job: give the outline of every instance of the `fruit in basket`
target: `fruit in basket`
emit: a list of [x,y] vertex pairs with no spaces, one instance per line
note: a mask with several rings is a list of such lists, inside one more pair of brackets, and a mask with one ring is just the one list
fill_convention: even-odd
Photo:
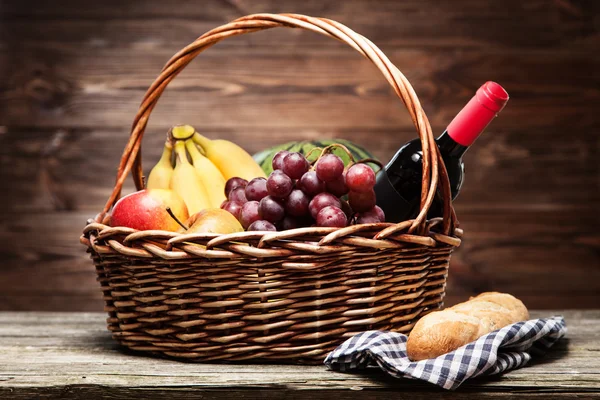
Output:
[[132,193],[121,198],[115,205],[112,211],[111,218],[111,225],[127,227],[139,230],[158,230],[177,231],[180,227],[178,223],[168,214],[167,207],[181,221],[185,221],[188,217],[188,210],[184,201],[177,193],[171,190],[161,189],[146,189]]
[[281,170],[274,170],[269,176],[266,182],[267,191],[269,195],[277,198],[284,199],[291,193],[294,184],[292,179]]
[[229,192],[228,199],[230,201],[240,203],[242,204],[248,201],[246,194],[245,187],[237,187],[235,188]]
[[242,205],[240,213],[239,221],[246,230],[252,223],[261,219],[260,212],[260,206],[258,201],[248,201]]
[[257,220],[250,225],[247,230],[250,231],[275,231],[277,230],[275,226],[271,222],[264,220]]
[[[332,153],[339,145],[332,145],[320,151],[320,155],[313,163],[312,167],[304,155],[298,152],[280,151],[275,154],[272,163],[273,170],[268,179],[256,178],[244,185],[247,181],[233,178],[227,182],[228,201],[224,202],[221,207],[237,217],[244,228],[248,230],[271,230],[275,227],[281,230],[310,226],[331,227],[341,228],[353,223],[371,223],[384,222],[385,218],[382,211],[375,206],[375,197],[373,189],[375,182],[373,169],[369,165],[354,162],[353,156],[349,156],[352,164],[345,169],[342,159]],[[349,193],[349,201],[341,198]]]
[[371,209],[365,212],[357,214],[355,223],[358,224],[374,223],[385,222],[385,215],[383,211],[379,206],[376,206]]
[[239,220],[240,215],[242,206],[243,204],[238,202],[232,201],[226,201],[221,205],[221,209],[227,211],[231,214],[237,219]]
[[175,142],[176,164],[170,184],[171,189],[181,196],[187,206],[189,213],[192,215],[202,210],[212,206],[208,193],[197,171],[188,160],[185,143],[179,140]]
[[314,196],[326,190],[325,182],[321,181],[317,176],[315,171],[308,171],[302,176],[297,185],[297,187],[310,196]]
[[228,197],[231,191],[241,186],[244,190],[248,183],[248,181],[242,178],[234,177],[229,179],[228,179],[225,185],[225,191],[224,193],[226,197]]
[[286,150],[280,150],[273,156],[272,163],[272,170],[283,170],[283,161],[284,159],[290,152]]
[[245,188],[245,195],[248,201],[259,201],[268,195],[267,184],[267,180],[262,177],[252,179]]
[[165,143],[161,157],[150,173],[146,185],[146,189],[169,189],[170,182],[174,170],[171,161],[173,147],[169,140]]
[[221,172],[226,179],[238,177],[248,180],[258,177],[262,177],[266,178],[266,175],[262,169],[246,151],[236,144],[223,139],[211,140],[203,136],[196,132],[193,136],[193,140],[202,148],[206,156]]
[[282,166],[282,171],[292,179],[300,179],[309,169],[310,165],[304,155],[297,152],[287,154],[283,159]]
[[326,183],[326,189],[329,193],[333,194],[338,197],[341,197],[349,193],[349,189],[346,183],[346,175],[344,171],[337,179]]
[[316,219],[318,214],[320,210],[328,206],[334,206],[338,208],[342,207],[339,199],[331,193],[324,192],[317,195],[310,201],[309,206],[309,210],[312,217]]
[[373,189],[376,181],[376,176],[372,168],[364,164],[355,164],[348,169],[346,176],[346,184],[349,189],[356,192],[367,192]]
[[[332,144],[336,143],[344,145],[350,152],[356,161],[364,159],[376,159],[371,153],[363,147],[350,141],[342,139],[322,139],[324,140],[302,141],[295,141],[286,143],[269,148],[254,154],[253,158],[262,168],[268,176],[274,169],[282,169],[276,167],[288,153],[294,152],[298,152],[306,156],[315,148],[324,148]],[[333,149],[332,153],[340,157],[346,167],[351,161],[349,155],[341,149]],[[309,158],[311,161],[318,156],[319,152],[315,150]],[[281,152],[281,156],[274,157]],[[375,168],[375,163],[370,165]]]
[[189,218],[184,224],[189,228],[186,230],[180,229],[179,232],[192,233],[213,233],[226,234],[238,232],[242,232],[244,229],[236,218],[230,212],[217,208],[209,208],[196,213]]
[[366,192],[360,192],[350,191],[348,198],[349,198],[349,204],[353,211],[358,212],[365,212],[371,210],[376,204],[376,196],[374,191],[372,188]]
[[338,179],[342,176],[344,169],[344,164],[341,158],[333,154],[326,154],[316,162],[315,169],[318,178],[322,181],[327,183],[332,182]]
[[286,213],[292,216],[298,217],[302,217],[308,214],[308,206],[309,208],[310,197],[301,190],[299,189],[294,189],[285,200],[285,209]]
[[339,228],[346,227],[348,220],[346,215],[339,207],[331,206],[326,206],[319,211],[317,215],[316,221],[318,226],[323,227],[337,227]]
[[262,219],[270,222],[275,223],[283,219],[285,215],[285,209],[282,201],[278,199],[271,196],[267,196],[260,200],[259,205],[259,213]]
[[226,199],[225,192],[225,187],[226,181],[225,179],[219,170],[209,159],[202,155],[193,141],[189,139],[185,141],[186,148],[192,159],[192,164],[197,171],[208,193],[208,196],[212,207],[217,207]]

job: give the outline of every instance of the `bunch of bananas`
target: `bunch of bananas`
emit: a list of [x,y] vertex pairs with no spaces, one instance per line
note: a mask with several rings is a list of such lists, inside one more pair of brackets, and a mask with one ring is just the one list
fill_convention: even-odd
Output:
[[[248,153],[236,144],[226,140],[211,140],[201,135],[190,125],[180,125],[172,128],[165,144],[161,158],[151,171],[147,181],[147,189],[169,189],[174,191],[184,200],[190,216],[206,208],[219,208],[222,202],[226,200],[225,191],[225,182],[232,177],[240,177],[250,180],[256,177],[266,177],[264,172]],[[172,165],[173,149],[175,153],[175,166]]]

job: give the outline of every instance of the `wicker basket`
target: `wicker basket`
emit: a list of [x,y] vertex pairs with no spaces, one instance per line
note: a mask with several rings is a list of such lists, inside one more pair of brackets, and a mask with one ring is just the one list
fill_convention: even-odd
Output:
[[[354,333],[374,329],[407,332],[421,316],[442,306],[450,255],[460,243],[460,231],[451,205],[448,178],[427,119],[409,82],[378,48],[367,39],[335,21],[292,14],[259,14],[244,17],[206,33],[174,56],[148,90],[133,123],[131,135],[122,157],[114,190],[101,213],[86,226],[81,240],[87,247],[96,268],[108,314],[108,328],[119,343],[131,349],[196,361],[216,360],[321,363],[328,352]],[[124,180],[131,170],[137,189],[144,188],[139,148],[150,113],[168,83],[201,52],[225,38],[275,27],[302,28],[337,39],[351,46],[378,67],[407,108],[422,142],[423,152],[423,187],[420,213],[416,219],[394,224],[365,224],[342,228],[304,228],[272,233],[250,232],[224,235],[208,234],[184,234],[162,231],[140,231],[104,225],[105,216],[119,197]],[[445,201],[443,218],[426,221],[427,211],[438,188]]]

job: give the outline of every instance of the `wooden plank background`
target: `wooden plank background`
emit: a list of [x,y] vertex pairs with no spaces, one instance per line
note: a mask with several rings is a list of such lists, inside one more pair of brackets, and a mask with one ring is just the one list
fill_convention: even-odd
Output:
[[[87,219],[99,211],[109,194],[128,129],[145,90],[171,55],[205,31],[242,15],[259,12],[296,12],[336,19],[373,40],[406,75],[412,83],[435,129],[439,133],[486,79],[501,82],[512,96],[507,108],[466,156],[467,182],[455,205],[467,237],[451,263],[447,303],[452,304],[482,290],[513,292],[533,308],[600,307],[600,221],[597,210],[600,203],[600,115],[600,2],[593,0],[477,0],[303,1],[282,0],[138,1],[109,0],[100,2],[21,0],[0,0],[0,267],[0,310],[101,310],[102,304],[92,265],[77,238]],[[143,149],[146,170],[158,159],[162,139],[169,126],[186,121],[209,136],[234,140],[252,152],[277,143],[304,138],[343,137],[368,147],[381,159],[386,161],[401,144],[415,136],[407,113],[375,68],[349,48],[333,40],[300,30],[278,29],[230,39],[211,48],[172,82],[153,114]]]

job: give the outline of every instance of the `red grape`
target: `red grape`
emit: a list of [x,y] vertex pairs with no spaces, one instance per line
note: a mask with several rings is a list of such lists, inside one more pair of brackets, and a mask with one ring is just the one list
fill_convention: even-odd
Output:
[[307,171],[301,178],[298,183],[298,188],[305,192],[308,196],[314,196],[319,193],[325,191],[325,183],[318,178],[315,171]]
[[317,226],[322,227],[337,227],[341,228],[347,226],[347,219],[346,215],[340,208],[333,206],[326,206],[320,210],[316,218]]
[[273,170],[282,170],[283,168],[283,160],[289,153],[290,155],[289,151],[285,150],[281,150],[275,154],[272,160],[272,164]]
[[242,206],[239,220],[242,226],[246,229],[254,222],[261,219],[259,212],[259,201],[248,201]]
[[375,207],[365,212],[361,213],[357,215],[356,223],[359,224],[370,223],[374,223],[385,222],[385,216],[383,210],[379,206],[375,206]]
[[265,196],[259,203],[259,212],[262,219],[272,222],[276,222],[282,219],[285,215],[285,211],[283,206],[281,202],[275,198],[271,196]]
[[267,180],[266,186],[269,195],[282,199],[287,197],[293,189],[293,183],[292,179],[280,170],[276,170],[272,172]]
[[316,164],[316,173],[319,179],[323,181],[328,182],[333,181],[337,179],[342,175],[344,168],[344,164],[340,157],[333,154],[326,154],[319,159]]
[[343,196],[349,192],[345,179],[345,172],[336,179],[326,183],[326,187],[327,191],[339,197]]
[[259,201],[263,198],[268,195],[266,184],[266,179],[261,177],[259,178],[255,178],[251,180],[248,184],[245,189],[245,193],[246,197],[249,201]]
[[230,192],[234,189],[238,187],[240,187],[245,188],[248,183],[248,181],[242,178],[238,177],[235,177],[228,179],[225,185],[225,194],[228,198]]
[[223,209],[227,211],[232,214],[235,218],[239,220],[242,207],[242,204],[240,203],[235,202],[231,201],[227,201],[220,207]]
[[309,210],[312,217],[316,219],[317,215],[322,208],[329,206],[334,206],[340,208],[341,204],[340,200],[335,196],[329,193],[324,192],[318,194],[310,201],[309,206]]
[[303,174],[307,172],[309,168],[309,164],[305,157],[300,153],[289,153],[284,157],[283,162],[283,171],[292,179],[297,179],[301,178]]
[[279,225],[281,230],[285,230],[294,229],[298,227],[300,225],[298,220],[292,216],[286,215],[280,223]]
[[373,189],[376,181],[376,177],[374,172],[372,168],[365,164],[355,164],[348,169],[346,177],[346,184],[350,190],[357,192],[364,193],[369,191]]
[[349,192],[349,203],[353,211],[358,212],[364,212],[369,210],[376,205],[376,197],[375,193],[373,189],[369,191],[364,193],[352,191]]
[[378,206],[375,206],[371,212],[374,212],[380,221],[381,222],[385,222],[385,220],[386,220],[384,211]]
[[289,195],[285,203],[285,210],[289,215],[300,217],[306,215],[308,212],[308,208],[310,199],[303,191],[298,189],[294,189]]
[[248,201],[247,200],[244,187],[237,187],[230,191],[228,198],[229,201],[236,202],[242,204],[243,204]]
[[271,222],[264,220],[258,220],[249,225],[250,226],[246,229],[249,231],[275,231],[277,230],[275,226]]

